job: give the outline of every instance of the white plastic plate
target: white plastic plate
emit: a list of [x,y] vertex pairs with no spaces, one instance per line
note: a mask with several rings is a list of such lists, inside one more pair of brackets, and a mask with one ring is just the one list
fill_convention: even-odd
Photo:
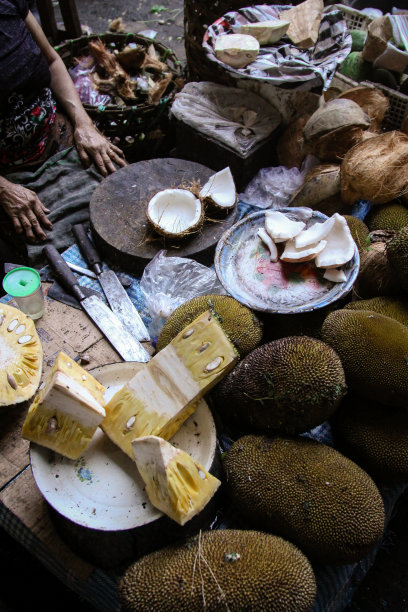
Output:
[[[30,446],[31,467],[37,486],[49,504],[63,516],[80,525],[98,530],[113,531],[130,529],[144,525],[160,518],[163,514],[151,505],[144,490],[144,484],[139,474],[135,463],[122,451],[98,428],[85,453],[78,460],[70,460],[53,451],[33,443]],[[205,401],[201,400],[196,412],[187,420],[170,442],[187,452],[207,470],[211,468],[216,453],[216,429],[211,413]],[[104,365],[92,370],[92,374],[107,388],[105,396],[108,401],[145,364],[129,362]]]

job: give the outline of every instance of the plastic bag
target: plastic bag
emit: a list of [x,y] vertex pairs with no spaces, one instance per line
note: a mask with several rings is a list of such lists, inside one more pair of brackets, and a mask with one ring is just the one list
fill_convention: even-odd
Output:
[[275,209],[288,206],[290,200],[293,194],[303,183],[306,175],[312,167],[318,163],[318,159],[312,156],[307,156],[304,161],[300,170],[296,167],[292,168],[288,168],[284,166],[271,167],[261,169],[248,185],[244,193],[239,194],[239,200],[247,204],[251,204],[260,208],[273,208]]
[[166,257],[166,250],[161,250],[145,268],[140,283],[140,289],[146,306],[150,313],[152,320],[149,326],[149,331],[152,338],[158,336],[166,320],[179,305],[199,295],[214,294],[227,294],[217,277],[215,271],[191,259],[178,257]]
[[90,75],[94,70],[95,66],[95,63],[92,57],[88,56],[80,60],[76,66],[69,69],[69,73],[77,91],[82,103],[95,106],[112,104],[112,97],[108,94],[102,94],[97,91]]

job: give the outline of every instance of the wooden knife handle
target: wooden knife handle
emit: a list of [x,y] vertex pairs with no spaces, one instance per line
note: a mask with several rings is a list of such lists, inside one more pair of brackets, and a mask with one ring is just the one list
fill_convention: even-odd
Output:
[[82,254],[87,262],[96,274],[100,274],[102,270],[101,263],[101,259],[97,251],[90,240],[83,225],[81,224],[73,225],[72,230]]
[[44,247],[43,251],[47,258],[52,268],[56,278],[66,289],[80,301],[86,297],[78,284],[78,280],[70,269],[65,261],[57,250],[53,245],[48,245]]

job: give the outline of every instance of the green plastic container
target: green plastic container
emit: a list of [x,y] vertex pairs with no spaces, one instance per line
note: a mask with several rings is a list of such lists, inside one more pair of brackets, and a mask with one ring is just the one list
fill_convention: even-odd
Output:
[[19,309],[33,320],[40,318],[43,314],[44,310],[44,299],[42,291],[40,274],[35,269],[27,267],[20,267],[14,269],[7,273],[3,280],[3,288],[7,294],[13,297],[17,304]]

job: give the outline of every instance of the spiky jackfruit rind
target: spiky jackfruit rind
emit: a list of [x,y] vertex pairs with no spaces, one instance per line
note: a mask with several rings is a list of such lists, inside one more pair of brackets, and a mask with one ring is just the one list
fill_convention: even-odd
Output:
[[[234,612],[245,610],[268,610],[272,612],[308,612],[313,606],[316,593],[315,577],[310,563],[301,551],[292,544],[277,536],[249,530],[216,530],[202,532],[184,543],[165,548],[146,556],[130,566],[121,578],[118,591],[121,608],[124,612],[150,612],[155,609],[164,612],[200,612],[204,609],[215,612],[224,608]],[[162,588],[164,579],[167,588]]]
[[348,310],[369,310],[395,319],[401,323],[408,326],[408,298],[388,296],[381,296],[368,299],[353,301],[345,305],[344,308]]
[[385,517],[382,497],[370,476],[356,464],[333,448],[305,437],[291,438],[278,437],[271,439],[261,436],[246,436],[237,440],[227,452],[224,461],[228,490],[235,509],[248,521],[250,526],[272,532],[295,543],[310,559],[322,563],[342,564],[355,562],[367,555],[379,541],[383,533]]
[[397,408],[383,405],[349,394],[331,419],[331,429],[338,449],[368,472],[375,481],[381,484],[403,484],[408,482],[408,413]]
[[398,231],[402,229],[403,227],[408,226],[408,208],[399,202],[391,202],[391,203],[373,207],[367,218],[367,224],[370,232],[377,230],[389,230]]
[[221,416],[224,424],[239,432],[276,433],[292,434],[305,432],[326,420],[337,407],[346,392],[345,376],[340,359],[331,347],[320,340],[306,336],[292,336],[273,341],[257,348],[241,361],[227,377],[214,389],[213,396],[217,413]]
[[155,436],[147,436],[133,440],[132,445],[136,464],[146,486],[146,491],[152,505],[163,512],[172,519],[182,526],[200,513],[214,495],[221,484],[220,480],[211,474],[188,454],[180,448],[176,448],[163,439]]
[[352,236],[357,246],[359,253],[360,253],[368,249],[369,245],[369,230],[366,224],[362,220],[357,217],[350,215],[343,215],[346,220],[348,226],[350,230]]
[[33,321],[20,310],[6,304],[0,304],[0,407],[6,407],[10,408],[17,405],[29,405],[37,390],[41,379],[43,356],[42,346]]
[[168,439],[172,437],[185,421],[195,410],[200,399],[225,375],[232,369],[238,359],[238,353],[215,318],[209,311],[205,311],[190,324],[183,329],[163,350],[158,353],[125,385],[115,394],[105,406],[106,417],[100,426],[111,440],[133,459],[132,440],[138,437],[153,435]]
[[324,341],[331,345],[340,357],[346,376],[347,385],[360,396],[391,406],[408,407],[408,328],[398,321],[390,317],[367,310],[358,310],[342,309],[330,313],[323,323],[322,330],[322,337]]
[[399,231],[394,238],[387,243],[386,252],[387,258],[401,286],[403,292],[408,293],[408,225]]
[[251,310],[230,296],[214,294],[210,294],[193,298],[178,307],[169,317],[159,335],[157,343],[157,351],[161,350],[187,325],[202,313],[208,310],[218,319],[225,333],[233,344],[242,358],[260,344],[262,337],[262,323]]

